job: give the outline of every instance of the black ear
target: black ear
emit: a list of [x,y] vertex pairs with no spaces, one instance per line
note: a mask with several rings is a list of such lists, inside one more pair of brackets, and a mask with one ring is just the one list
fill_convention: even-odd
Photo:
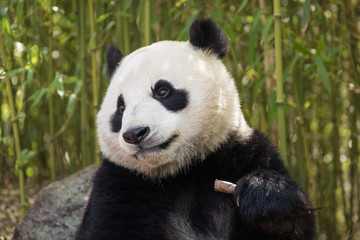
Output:
[[106,57],[107,64],[107,68],[109,79],[111,79],[111,77],[115,71],[119,63],[123,57],[123,55],[119,49],[116,46],[110,45],[107,50]]
[[201,49],[210,51],[215,54],[221,59],[225,56],[228,51],[228,47],[226,37],[220,28],[210,19],[196,19],[192,24],[190,28],[190,43],[194,46]]

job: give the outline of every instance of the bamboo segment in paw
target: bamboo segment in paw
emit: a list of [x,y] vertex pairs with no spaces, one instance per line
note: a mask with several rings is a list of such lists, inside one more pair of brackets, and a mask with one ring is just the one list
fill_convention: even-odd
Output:
[[236,184],[226,181],[216,179],[214,183],[214,187],[215,191],[221,192],[229,194],[234,194],[235,189],[236,185]]

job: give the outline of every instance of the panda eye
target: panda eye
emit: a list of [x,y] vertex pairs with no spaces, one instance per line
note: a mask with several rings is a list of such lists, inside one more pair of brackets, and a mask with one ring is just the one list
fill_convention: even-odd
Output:
[[159,97],[163,98],[167,96],[169,93],[169,89],[165,87],[160,87],[156,92],[156,96]]
[[118,109],[121,113],[125,111],[125,105],[120,105]]

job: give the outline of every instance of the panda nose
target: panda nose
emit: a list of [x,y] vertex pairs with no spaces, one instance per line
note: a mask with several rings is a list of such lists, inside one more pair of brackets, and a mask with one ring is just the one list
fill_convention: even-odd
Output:
[[128,131],[123,134],[124,141],[130,144],[138,144],[149,134],[150,130],[150,128],[148,127],[137,127],[139,128],[135,128]]

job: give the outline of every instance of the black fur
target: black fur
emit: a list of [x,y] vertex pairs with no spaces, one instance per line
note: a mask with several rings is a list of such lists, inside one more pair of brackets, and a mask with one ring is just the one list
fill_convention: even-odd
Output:
[[[91,194],[82,223],[78,231],[76,239],[80,240],[89,239],[145,239],[149,240],[170,239],[166,228],[172,220],[169,216],[170,212],[186,213],[186,219],[195,233],[206,236],[215,231],[216,225],[211,214],[224,204],[232,213],[229,239],[250,240],[270,239],[277,240],[306,240],[315,239],[315,222],[312,205],[297,183],[292,180],[284,166],[276,149],[262,133],[255,131],[249,139],[243,142],[230,139],[219,149],[208,156],[206,160],[177,175],[159,181],[152,181],[143,176],[119,166],[105,159],[95,177]],[[215,178],[238,183],[234,196],[214,191],[213,186]]]
[[119,63],[123,57],[123,55],[119,49],[116,46],[110,45],[107,50],[106,56],[107,66],[107,70],[109,78],[110,80],[114,73]]
[[201,49],[210,51],[215,54],[221,59],[225,56],[229,49],[227,44],[226,37],[223,33],[221,29],[210,19],[198,19],[193,22],[190,28],[190,43],[194,46]]
[[112,116],[110,121],[111,129],[112,132],[118,132],[121,130],[122,124],[123,111],[121,111],[120,107],[123,106],[125,106],[125,103],[122,95],[121,94],[118,98],[117,103],[117,108],[115,112]]
[[[161,79],[156,82],[154,88],[152,88],[153,95],[154,99],[158,100],[167,110],[175,112],[179,111],[185,108],[188,104],[188,93],[186,90],[182,89],[175,89],[170,82]],[[165,96],[158,96],[157,93],[159,89],[167,89],[168,91],[167,95]]]

